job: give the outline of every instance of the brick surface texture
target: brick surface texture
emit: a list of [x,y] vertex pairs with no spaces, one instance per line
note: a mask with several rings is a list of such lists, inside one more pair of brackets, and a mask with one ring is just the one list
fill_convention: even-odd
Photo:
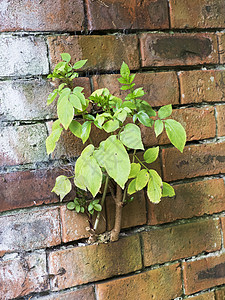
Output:
[[[0,300],[73,300],[225,300],[225,83],[225,0],[47,0],[0,0]],[[79,75],[70,85],[83,87],[86,100],[97,89],[108,88],[111,94],[124,100],[129,91],[123,90],[119,81],[121,64],[125,62],[135,76],[133,89],[143,87],[145,93],[141,99],[148,102],[157,113],[161,106],[172,104],[173,110],[170,117],[181,123],[186,130],[187,140],[183,153],[177,150],[170,142],[165,131],[156,138],[154,127],[140,126],[144,148],[159,146],[159,158],[146,166],[157,171],[165,182],[171,183],[175,191],[175,196],[162,198],[159,204],[150,203],[145,189],[133,195],[134,199],[126,195],[122,210],[121,233],[118,242],[109,243],[109,232],[114,227],[116,206],[111,194],[108,189],[97,231],[97,241],[90,243],[89,239],[97,215],[82,214],[67,209],[67,203],[81,196],[74,185],[73,178],[76,161],[90,141],[83,142],[68,130],[64,130],[53,153],[47,155],[45,142],[57,117],[57,98],[51,105],[47,105],[47,97],[60,83],[59,79],[53,81],[46,77],[61,60],[60,53],[70,53],[72,65],[79,60],[87,58],[87,62],[79,71]],[[52,190],[58,175],[69,175],[73,189],[62,201]],[[90,138],[96,148],[110,135],[92,124]],[[99,106],[89,103],[88,113],[100,114]],[[143,162],[143,152],[138,149],[136,155]],[[93,199],[88,191],[82,196],[87,200]],[[103,194],[103,185],[96,198],[100,200]],[[82,124],[82,116],[75,116],[76,120]],[[129,156],[132,160],[132,148]]]

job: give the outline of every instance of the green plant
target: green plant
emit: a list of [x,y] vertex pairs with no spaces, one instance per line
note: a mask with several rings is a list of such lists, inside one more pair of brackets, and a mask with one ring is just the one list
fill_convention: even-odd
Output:
[[[135,88],[135,74],[131,74],[127,64],[123,62],[120,71],[121,77],[117,80],[122,84],[121,89],[128,92],[124,100],[114,96],[106,88],[95,90],[87,100],[84,95],[82,87],[75,87],[73,79],[79,76],[75,70],[82,68],[86,60],[77,61],[73,66],[70,62],[71,56],[65,52],[61,56],[63,61],[57,64],[52,74],[47,78],[60,79],[61,84],[48,96],[47,105],[51,104],[58,96],[57,106],[58,119],[53,123],[52,132],[46,140],[46,145],[48,154],[53,152],[63,130],[69,130],[84,143],[89,139],[89,143],[82,152],[75,165],[74,183],[78,191],[77,198],[67,204],[68,209],[87,214],[90,220],[95,210],[98,214],[92,231],[93,237],[97,228],[101,211],[106,195],[109,189],[116,206],[115,221],[114,227],[110,233],[110,241],[117,241],[121,226],[122,207],[133,199],[131,195],[146,188],[149,200],[154,203],[159,203],[162,197],[171,197],[175,195],[173,187],[167,183],[163,182],[160,176],[154,169],[148,168],[146,164],[151,164],[156,160],[159,154],[159,147],[152,147],[145,150],[142,140],[140,126],[141,124],[147,127],[153,127],[157,137],[162,133],[164,128],[170,141],[182,153],[186,140],[186,133],[181,124],[172,119],[168,119],[172,112],[172,105],[162,106],[157,112],[146,101],[140,100],[144,94],[143,88]],[[56,178],[56,183],[52,191],[59,195],[61,200],[72,190],[71,178],[62,175]],[[90,138],[91,126],[95,126],[110,135],[95,148]],[[99,109],[89,113],[87,109],[90,103]],[[95,199],[104,183],[104,188],[101,200]],[[143,151],[143,160],[138,156],[137,151]],[[87,197],[86,191],[90,192],[91,199]]]

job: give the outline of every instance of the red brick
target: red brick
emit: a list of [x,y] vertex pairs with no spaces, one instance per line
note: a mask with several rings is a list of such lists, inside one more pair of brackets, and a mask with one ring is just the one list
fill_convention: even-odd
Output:
[[219,50],[219,54],[220,64],[224,64],[225,62],[225,34],[223,33],[218,33],[218,38]]
[[225,255],[223,254],[219,256],[209,256],[195,261],[183,262],[184,282],[185,290],[188,295],[193,293],[219,285],[225,284]]
[[69,248],[65,250],[61,250],[50,253],[49,258],[49,272],[55,276],[51,281],[52,290],[58,290],[89,282],[95,281],[108,278],[117,275],[125,274],[131,272],[141,269],[142,265],[141,258],[141,253],[139,237],[140,236],[136,235],[120,239],[118,242],[81,247]]
[[215,293],[215,300],[224,300],[225,298],[225,288],[221,288],[223,289],[216,290]]
[[[88,218],[85,214],[79,213],[78,215],[75,211],[71,211],[66,208],[66,206],[62,206],[61,208],[60,206],[60,212],[62,227],[62,241],[66,243],[67,242],[80,239],[83,238],[88,238],[90,235],[88,231],[87,232],[87,228],[91,228],[89,223]],[[102,213],[100,219],[100,220],[98,228],[97,233],[101,233],[106,231],[106,222],[105,217]],[[93,219],[93,224],[94,222],[95,216]]]
[[66,52],[70,53],[73,59],[71,60],[74,62],[81,59],[88,59],[87,63],[83,69],[86,70],[116,70],[120,69],[122,62],[125,61],[129,66],[131,70],[138,69],[140,65],[139,60],[138,41],[137,36],[133,35],[107,35],[103,36],[95,35],[90,36],[62,36],[48,37],[48,41],[52,68],[61,60],[60,53]]
[[13,0],[8,3],[8,1],[2,1],[3,6],[1,10],[0,27],[0,31],[17,31],[21,30],[26,31],[79,31],[83,30],[84,15],[83,0],[66,0],[62,1],[58,0],[47,0],[39,2],[35,2],[31,0],[25,0],[19,1]]
[[225,217],[222,217],[221,220],[222,229],[223,233],[223,238],[224,248],[225,246]]
[[225,134],[225,105],[218,105],[216,106],[217,118],[217,135],[220,136],[224,136]]
[[163,267],[145,272],[140,274],[127,277],[110,281],[103,283],[97,284],[97,294],[98,300],[115,300],[113,299],[122,300],[135,300],[142,299],[140,300],[159,299],[173,299],[182,295],[181,271],[178,264],[174,264],[169,266]]
[[32,297],[32,300],[38,300],[36,299],[45,300],[95,300],[94,289],[93,285],[89,287],[81,288],[81,289],[58,294],[52,294],[52,295],[35,298]]
[[184,104],[190,103],[213,102],[217,102],[224,101],[225,87],[225,72],[220,70],[199,70],[195,71],[185,71],[179,72],[180,85],[181,91],[181,103]]
[[[162,72],[158,73],[137,73],[134,80],[135,84],[135,88],[143,87],[146,94],[142,98],[143,100],[148,101],[150,105],[154,107],[159,106],[170,104],[179,104],[179,97],[178,80],[175,72]],[[121,75],[114,74],[112,75],[104,75],[98,76],[100,75],[93,76],[93,85],[95,89],[106,87],[109,89],[112,94],[123,99],[124,99],[127,94],[127,92],[120,90],[121,85],[117,79]]]
[[172,227],[156,229],[146,232],[142,233],[144,252],[144,265],[147,266],[162,263],[196,255],[204,251],[209,252],[220,250],[221,246],[221,240],[220,227],[219,220],[214,220],[210,219],[212,220],[195,221],[191,223],[178,225]]
[[157,66],[169,66],[184,65],[207,64],[218,63],[217,43],[216,34],[204,33],[188,34],[178,33],[174,34],[154,33],[143,33],[140,37],[140,42],[142,63],[142,67]]
[[214,1],[212,0],[201,0],[197,2],[194,0],[180,0],[178,1],[174,0],[170,0],[170,6],[171,24],[172,28],[224,28],[225,22],[224,16],[225,14],[225,4],[223,0]]
[[163,198],[160,203],[156,205],[148,201],[148,224],[151,225],[161,224],[165,223],[172,222],[178,219],[184,219],[201,216],[205,214],[211,214],[220,212],[225,210],[225,203],[224,199],[225,195],[225,190],[224,183],[223,179],[214,179],[210,180],[200,181],[176,185],[173,186],[175,190],[176,195],[173,199],[171,198]]
[[[2,174],[0,176],[0,203],[1,201],[0,211],[5,211],[14,209],[27,207],[58,202],[59,200],[55,193],[50,193],[54,186],[56,177],[63,174],[69,176],[71,175],[72,168],[65,165],[63,169],[58,168],[52,169],[45,169],[25,171]],[[75,196],[74,191],[71,192],[64,200],[71,200]]]
[[44,142],[47,136],[46,128],[44,124],[33,124],[35,125],[15,126],[1,127],[0,138],[0,166],[7,166],[27,163],[31,163],[43,161],[47,161],[48,157],[46,151]]
[[[146,224],[146,203],[144,193],[143,191],[133,195],[134,199],[133,201],[127,204],[123,207],[122,214],[122,221],[121,228],[127,228],[140,225]],[[114,225],[115,211],[115,204],[112,198],[111,197],[107,197],[106,201],[107,215],[107,230],[111,230],[112,229]]]
[[8,252],[21,251],[25,251],[43,248],[57,245],[61,243],[60,233],[59,212],[57,208],[46,208],[48,209],[31,210],[28,212],[15,213],[11,215],[0,216],[0,239],[2,242],[0,246],[0,256]]
[[[171,117],[182,124],[185,129],[187,136],[187,141],[191,141],[205,139],[215,137],[216,133],[216,123],[214,111],[214,107],[206,107],[202,108],[193,108],[179,109],[173,110]],[[166,144],[170,143],[165,131],[159,137],[159,144]]]
[[162,149],[162,159],[164,179],[165,181],[169,181],[200,176],[218,174],[225,172],[225,159],[224,155],[225,147],[225,143],[223,142],[212,144],[214,143],[196,145],[186,146],[183,153],[180,153],[176,148],[172,148]]
[[191,300],[215,300],[215,296],[213,292],[207,292],[209,293],[200,294],[200,295],[189,298]]
[[0,287],[1,285],[0,294],[0,298],[3,300],[13,299],[19,297],[35,292],[39,292],[44,291],[49,289],[48,278],[46,267],[46,256],[45,252],[40,251],[24,255],[20,255],[14,254],[4,258],[1,262],[0,267]]
[[139,2],[135,0],[127,1],[104,0],[104,2],[99,2],[101,1],[94,2],[90,0],[86,0],[87,6],[87,11],[89,23],[88,28],[90,30],[129,29],[169,29],[168,11],[167,0],[152,0],[145,2]]

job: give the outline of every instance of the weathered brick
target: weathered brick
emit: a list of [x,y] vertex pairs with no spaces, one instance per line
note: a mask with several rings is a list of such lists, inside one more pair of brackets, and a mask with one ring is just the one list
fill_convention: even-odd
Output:
[[[174,110],[170,118],[174,119],[182,124],[185,129],[187,137],[187,141],[199,140],[209,138],[215,137],[216,133],[216,123],[214,111],[214,108],[210,107],[206,107],[202,108],[194,108],[178,109]],[[170,143],[165,131],[158,137],[159,144],[166,144]]]
[[221,285],[225,283],[225,254],[215,256],[209,256],[195,261],[183,262],[184,282],[185,290],[188,295],[199,291],[213,287],[217,285]]
[[173,299],[179,296],[181,296],[182,292],[181,273],[180,267],[177,263],[169,266],[163,267],[145,272],[140,274],[127,277],[110,281],[103,283],[97,284],[97,295],[99,300],[112,300],[116,299],[127,300],[135,300],[142,299],[140,300],[159,299]]
[[165,181],[169,181],[200,176],[216,174],[225,173],[225,156],[224,158],[225,142],[215,143],[196,145],[186,146],[183,153],[180,153],[176,148],[172,148],[162,149],[162,156],[163,172]]
[[217,118],[217,135],[220,136],[224,136],[225,134],[225,105],[218,105],[216,106]]
[[52,290],[58,290],[77,285],[107,278],[117,275],[125,274],[134,271],[141,269],[142,265],[141,260],[141,253],[139,237],[140,236],[136,235],[120,239],[118,242],[112,243],[73,248],[50,253],[49,258],[49,272],[55,276],[51,281]]
[[81,289],[58,294],[59,293],[55,293],[53,294],[48,296],[38,297],[39,298],[34,297],[34,299],[32,296],[32,300],[72,300],[95,300],[94,291],[93,285],[89,287],[81,288]]
[[156,205],[148,201],[148,224],[151,225],[161,224],[165,223],[172,222],[178,219],[183,219],[201,216],[205,214],[211,214],[220,212],[225,210],[225,201],[224,203],[225,191],[224,183],[223,179],[214,179],[210,180],[200,181],[176,185],[173,186],[175,190],[176,195],[173,199],[171,198],[163,198],[160,203]]
[[214,1],[212,0],[201,0],[197,2],[194,0],[180,0],[178,1],[174,0],[170,0],[170,6],[171,24],[172,28],[225,28],[225,17],[224,19],[225,11],[225,4],[223,0]]
[[221,240],[220,227],[219,220],[210,220],[196,221],[191,223],[178,225],[172,227],[156,229],[146,232],[142,233],[144,252],[144,265],[147,266],[166,262],[171,261],[182,258],[189,257],[193,256],[205,251],[208,252],[212,252],[221,249]]
[[[143,87],[146,94],[142,98],[143,100],[148,101],[151,106],[160,106],[170,104],[179,104],[179,97],[178,80],[175,72],[161,72],[159,73],[137,73],[134,80],[135,84],[135,88]],[[117,79],[121,75],[114,74],[112,75],[104,75],[98,76],[100,75],[93,76],[93,85],[95,89],[106,87],[109,89],[112,94],[123,99],[124,99],[127,94],[127,92],[120,90],[121,85]]]
[[215,297],[214,293],[212,292],[207,292],[209,293],[204,293],[197,296],[195,296],[188,299],[192,300],[216,300]]
[[[71,211],[66,208],[66,206],[62,206],[61,208],[60,206],[60,212],[62,227],[62,241],[66,243],[67,242],[80,239],[89,237],[90,235],[87,229],[88,228],[90,228],[90,226],[88,218],[85,214],[79,213],[78,214],[74,211]],[[98,227],[97,233],[101,233],[106,231],[106,222],[105,217],[102,213],[101,215]],[[93,223],[94,223],[95,217],[94,215],[93,219]]]
[[13,254],[4,258],[1,262],[0,267],[0,298],[3,300],[13,299],[19,297],[29,294],[33,292],[39,292],[44,291],[49,289],[48,278],[46,267],[46,256],[45,252],[41,251],[37,251],[26,255],[21,255]]
[[140,42],[142,63],[142,67],[155,66],[169,66],[184,65],[207,64],[218,63],[217,42],[216,35],[207,33],[185,34],[179,33],[173,34],[155,33],[143,33],[140,37]]
[[223,289],[215,290],[215,300],[224,300],[225,298],[225,288],[221,288]]
[[17,31],[21,30],[26,31],[78,31],[83,30],[84,15],[83,2],[82,0],[66,0],[62,1],[58,0],[49,0],[40,2],[36,2],[31,0],[24,0],[20,1],[12,0],[9,4],[8,0],[1,1],[0,24],[0,31]]
[[219,58],[220,64],[224,64],[225,62],[225,34],[223,33],[218,33],[218,35],[217,33],[218,37],[219,53]]
[[221,219],[221,223],[223,234],[223,238],[224,248],[225,246],[225,217],[222,217]]
[[[122,214],[122,219],[121,228],[127,228],[140,225],[146,224],[146,203],[144,193],[143,191],[137,193],[133,195],[134,199],[133,201],[127,204],[123,207]],[[112,229],[114,225],[115,211],[115,203],[112,198],[113,197],[107,197],[106,201],[107,217],[107,229],[110,230]]]
[[15,126],[1,127],[0,138],[0,166],[12,165],[42,161],[47,161],[48,158],[45,147],[45,141],[47,137],[47,132],[46,128],[44,124],[34,124],[36,125]]
[[0,72],[0,76],[14,76],[33,75],[48,74],[49,70],[47,54],[47,46],[43,38],[34,36],[29,37],[9,36],[0,36],[0,66],[1,64]]
[[124,1],[106,0],[103,2],[94,2],[90,0],[86,0],[87,6],[88,22],[89,20],[88,29],[90,30],[125,29],[169,29],[168,11],[167,0],[152,0],[145,2],[141,2],[134,0],[128,1],[122,2]]
[[32,210],[29,212],[15,213],[11,215],[7,215],[0,217],[0,238],[1,242],[0,247],[0,256],[7,252],[19,251],[24,250],[30,250],[53,246],[61,243],[60,235],[59,212],[57,208],[47,208],[49,209]]
[[53,68],[57,62],[61,61],[60,53],[67,52],[71,54],[73,62],[82,59],[89,59],[83,69],[86,70],[94,69],[97,70],[113,70],[120,69],[121,65],[123,61],[127,62],[131,70],[138,69],[139,67],[139,58],[138,43],[137,36],[133,35],[108,35],[102,36],[95,35],[91,36],[65,36],[49,37],[48,40],[49,47],[51,60],[51,67]]
[[225,72],[221,70],[199,70],[195,71],[185,71],[179,72],[180,85],[181,91],[181,104],[193,103],[210,102],[215,102],[224,101],[225,89]]
[[[55,184],[56,176],[62,175],[71,176],[72,167],[63,166],[63,169],[59,168],[22,171],[2,174],[0,176],[0,212],[14,209],[27,207],[58,202],[60,198],[56,194],[51,192]],[[74,198],[76,193],[72,190],[64,200],[70,200]]]
[[[51,83],[41,79],[37,80],[26,80],[4,81],[0,82],[0,120],[36,120],[54,118],[56,117],[56,105],[52,104],[47,107],[47,97],[52,91],[55,86]],[[80,77],[74,81],[76,85],[84,87],[84,91],[86,97],[90,95],[90,83],[88,78],[84,78]]]

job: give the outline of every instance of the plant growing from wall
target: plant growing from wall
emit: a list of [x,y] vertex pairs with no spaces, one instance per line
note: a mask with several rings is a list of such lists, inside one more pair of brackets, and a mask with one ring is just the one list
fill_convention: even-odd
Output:
[[[78,213],[86,213],[91,222],[93,212],[97,211],[97,216],[92,227],[91,241],[95,241],[97,229],[102,209],[107,193],[110,192],[116,207],[114,227],[110,233],[110,241],[118,240],[121,227],[122,207],[128,202],[133,200],[132,195],[137,192],[146,189],[148,198],[152,203],[159,203],[162,197],[171,197],[175,195],[173,187],[167,183],[163,182],[159,174],[147,166],[156,160],[159,154],[159,147],[152,147],[145,150],[142,140],[140,126],[153,127],[157,137],[165,130],[170,141],[182,153],[186,140],[186,132],[180,123],[168,117],[172,114],[172,105],[162,106],[158,111],[153,110],[149,103],[141,99],[145,94],[142,87],[135,89],[135,74],[131,74],[127,64],[123,62],[120,71],[121,77],[117,79],[122,85],[120,89],[127,92],[127,96],[123,99],[113,96],[107,88],[95,90],[87,100],[84,95],[82,87],[74,86],[74,78],[78,77],[77,70],[84,66],[87,60],[81,60],[72,65],[70,62],[72,57],[67,53],[61,53],[62,61],[57,64],[52,74],[47,78],[59,79],[61,84],[48,97],[47,102],[48,106],[57,98],[57,109],[58,119],[52,124],[52,132],[46,140],[46,146],[48,154],[53,152],[63,130],[69,130],[84,143],[89,140],[89,144],[84,149],[75,164],[74,176],[70,177],[63,175],[57,177],[55,186],[52,191],[59,195],[61,201],[72,189],[72,181],[77,191],[77,198],[67,204],[67,208]],[[90,138],[90,133],[93,126],[108,133],[108,137],[95,148]],[[90,104],[98,109],[90,113],[88,109]],[[101,199],[98,198],[102,185],[103,189]],[[85,197],[84,193],[89,192],[92,198]],[[138,155],[139,151],[143,151],[143,159]]]

